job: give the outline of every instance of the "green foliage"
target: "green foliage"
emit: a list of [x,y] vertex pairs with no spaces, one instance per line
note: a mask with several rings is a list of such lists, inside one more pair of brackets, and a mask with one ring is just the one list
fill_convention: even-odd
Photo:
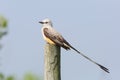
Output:
[[0,73],[0,80],[44,80],[40,78],[42,77],[37,76],[37,75],[30,73],[25,74],[23,78],[24,79],[18,79],[13,75],[8,76],[4,76],[4,74]]
[[9,76],[5,79],[8,80],[15,80],[15,77],[13,76]]
[[5,28],[7,27],[7,20],[2,16],[0,16],[0,27]]
[[25,73],[24,80],[39,80],[41,79],[37,76],[31,73],[27,73],[26,75]]
[[15,77],[13,76],[9,76],[5,77],[1,72],[0,74],[0,80],[15,80]]
[[0,80],[4,80],[4,76],[1,72],[0,75]]
[[[0,16],[0,39],[5,35],[8,33],[7,28],[7,20],[2,16]],[[0,43],[0,48],[1,50],[2,46]]]
[[0,16],[0,38],[1,38],[5,35],[7,34],[7,20],[2,16]]

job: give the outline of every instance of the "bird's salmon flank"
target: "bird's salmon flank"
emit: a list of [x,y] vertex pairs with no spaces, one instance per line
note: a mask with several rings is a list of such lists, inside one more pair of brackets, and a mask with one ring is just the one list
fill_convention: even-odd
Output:
[[55,45],[55,43],[53,41],[46,37],[45,40],[51,44]]

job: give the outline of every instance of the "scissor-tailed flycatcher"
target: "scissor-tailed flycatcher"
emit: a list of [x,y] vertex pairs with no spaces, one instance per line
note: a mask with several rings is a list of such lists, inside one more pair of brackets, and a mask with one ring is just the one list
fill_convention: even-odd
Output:
[[82,55],[82,56],[90,61],[95,64],[108,73],[109,73],[109,70],[105,67],[100,64],[99,64],[88,57],[76,49],[72,46],[64,39],[60,33],[58,33],[54,28],[53,30],[52,23],[49,19],[46,19],[38,23],[41,23],[43,27],[42,28],[42,33],[43,37],[45,40],[47,42],[54,45],[58,45],[58,46],[62,47],[67,50],[70,50],[70,48],[74,50],[78,53]]

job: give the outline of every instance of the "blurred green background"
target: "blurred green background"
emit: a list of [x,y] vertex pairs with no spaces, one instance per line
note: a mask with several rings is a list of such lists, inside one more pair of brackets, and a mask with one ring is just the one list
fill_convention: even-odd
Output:
[[26,73],[23,77],[20,78],[15,75],[13,75],[5,76],[4,74],[0,73],[0,80],[43,80],[41,77],[35,74],[28,72],[30,73]]
[[[7,76],[2,73],[0,73],[0,80],[43,80],[42,77],[41,75],[41,77],[37,75],[30,72],[26,73],[25,75],[22,75],[24,76],[20,78],[18,77],[16,76],[18,75],[11,75]],[[8,31],[8,25],[9,27],[8,22],[7,20],[4,16],[0,15],[0,42],[3,36],[7,35]],[[2,44],[0,44],[0,49],[2,49]]]

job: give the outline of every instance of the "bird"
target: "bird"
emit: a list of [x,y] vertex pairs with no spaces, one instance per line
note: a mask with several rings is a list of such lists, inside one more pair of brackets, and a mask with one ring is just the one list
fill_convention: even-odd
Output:
[[50,44],[59,46],[65,49],[65,50],[69,50],[72,49],[85,58],[93,63],[98,66],[103,70],[108,73],[110,73],[108,68],[107,68],[93,60],[87,56],[82,53],[71,45],[60,33],[53,28],[52,21],[49,19],[47,18],[41,21],[38,22],[42,24],[42,26],[41,31],[44,39],[46,42]]

